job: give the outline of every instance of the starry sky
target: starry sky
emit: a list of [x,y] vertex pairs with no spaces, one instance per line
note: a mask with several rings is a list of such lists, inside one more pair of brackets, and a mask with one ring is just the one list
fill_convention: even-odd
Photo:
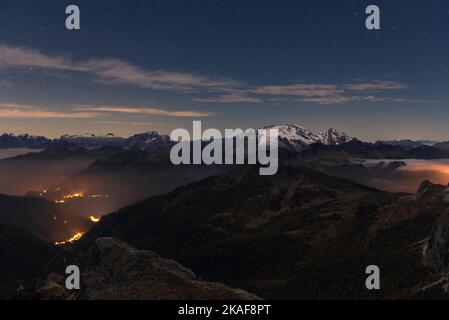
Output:
[[[449,2],[433,0],[293,0],[131,0],[2,0],[0,4],[0,132],[25,133],[55,137],[65,134],[80,134],[84,133],[129,135],[150,130],[168,133],[175,128],[191,128],[193,120],[203,120],[203,127],[226,128],[254,128],[274,124],[297,123],[315,131],[333,127],[370,142],[380,139],[416,139],[449,140]],[[381,11],[381,30],[367,30],[365,26],[365,8],[372,3],[378,5]],[[65,8],[71,4],[77,4],[81,11],[81,30],[67,30]]]

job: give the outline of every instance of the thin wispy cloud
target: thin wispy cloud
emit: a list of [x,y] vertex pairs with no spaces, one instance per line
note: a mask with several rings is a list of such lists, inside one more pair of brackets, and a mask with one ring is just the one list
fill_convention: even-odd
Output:
[[206,112],[191,110],[187,110],[175,111],[166,109],[156,108],[139,108],[123,106],[107,106],[85,105],[80,105],[75,107],[75,110],[79,112],[109,113],[116,113],[140,115],[152,115],[156,116],[179,117],[209,117],[214,114],[210,112]]
[[72,70],[79,71],[85,71],[84,69],[71,62],[69,58],[46,55],[35,49],[19,47],[13,47],[0,44],[0,67],[24,67],[22,68],[37,67],[47,69]]
[[336,85],[330,84],[292,84],[294,85],[276,86],[262,86],[257,88],[253,90],[254,93],[266,95],[278,95],[295,96],[314,97],[312,96],[320,97],[331,96],[340,94],[345,91]]
[[322,105],[339,104],[351,102],[376,102],[388,100],[388,98],[372,95],[374,94],[366,95],[370,93],[386,91],[402,90],[407,89],[407,86],[401,83],[393,81],[375,81],[371,82],[359,82],[343,84],[303,84],[303,83],[281,86],[264,86],[254,89],[253,92],[258,94],[276,96],[286,96],[295,97],[295,101]]
[[11,103],[0,103],[0,118],[34,119],[78,119],[97,118],[112,114],[150,115],[154,116],[173,117],[193,117],[197,118],[204,117],[208,117],[213,115],[213,113],[190,110],[172,111],[172,110],[157,108],[137,108],[122,106],[104,106],[82,105],[75,106],[66,111],[53,110],[40,106],[27,105]]
[[233,87],[241,84],[236,81],[224,79],[216,79],[204,76],[186,73],[160,70],[151,71],[145,70],[122,60],[114,59],[92,59],[82,64],[84,68],[97,77],[97,81],[106,84],[127,84],[155,90],[171,90],[185,92],[197,92],[206,90],[213,92],[220,92],[232,90]]
[[219,79],[188,73],[159,70],[146,70],[122,60],[109,58],[97,59],[90,59],[86,61],[76,61],[68,57],[46,55],[35,49],[20,47],[13,47],[5,45],[0,45],[0,68],[38,68],[81,72],[90,74],[95,77],[95,80],[106,84],[127,84],[157,90],[172,90],[189,92],[193,92],[201,90],[207,90],[211,92],[224,92],[232,90],[233,87],[240,85],[240,82],[228,79]]
[[401,83],[393,81],[375,81],[373,82],[362,83],[357,83],[347,84],[346,87],[348,90],[355,91],[366,91],[387,90],[403,90],[408,88],[409,87]]
[[59,111],[49,110],[42,107],[25,105],[8,103],[0,103],[0,118],[7,118],[30,119],[76,119],[93,118],[97,116],[95,113],[91,112],[63,111]]
[[438,103],[441,101],[435,100],[408,99],[398,98],[394,98],[379,96],[332,96],[330,97],[312,97],[308,98],[298,99],[295,101],[324,105],[332,105],[345,103],[352,102],[366,102],[371,103],[378,102],[382,102],[386,101],[396,103],[424,103],[428,104],[433,103]]
[[380,96],[376,96],[367,93],[408,89],[406,85],[392,81],[374,81],[374,82],[339,84],[310,84],[302,83],[287,85],[279,85],[261,86],[248,89],[240,89],[237,94],[222,95],[214,97],[194,99],[198,102],[217,103],[232,103],[245,102],[258,103],[266,101],[265,96],[269,96],[269,101],[273,101],[280,97],[289,98],[294,101],[308,103],[324,105],[335,104],[339,104],[351,102],[376,102],[388,100],[390,99]]
[[120,121],[102,120],[92,120],[87,122],[92,123],[105,125],[114,125],[123,126],[124,124],[134,126],[148,126],[161,125],[165,125],[165,123],[156,122],[150,121]]
[[337,95],[335,96],[310,97],[295,100],[301,102],[317,104],[324,105],[329,105],[340,104],[350,102],[377,102],[384,101],[387,99],[382,97],[368,96],[347,96]]
[[257,103],[265,101],[262,98],[249,95],[245,94],[229,94],[227,95],[223,95],[215,97],[205,98],[197,98],[193,100],[197,102],[208,103]]

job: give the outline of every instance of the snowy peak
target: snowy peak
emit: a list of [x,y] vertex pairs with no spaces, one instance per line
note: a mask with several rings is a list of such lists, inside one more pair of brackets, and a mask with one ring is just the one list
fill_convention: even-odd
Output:
[[278,129],[279,133],[279,137],[288,141],[291,143],[293,142],[297,143],[306,144],[306,145],[316,143],[319,141],[319,137],[307,129],[301,126],[297,125],[280,125],[276,126],[269,126],[264,129]]
[[132,144],[147,143],[151,143],[156,141],[165,142],[170,141],[170,137],[166,135],[160,135],[158,132],[154,131],[150,131],[141,134],[137,134],[128,138],[128,141]]
[[95,134],[86,133],[82,135],[64,135],[59,138],[62,140],[67,140],[86,139],[104,139],[113,138],[120,139],[120,137],[116,136],[112,133],[109,133],[105,135],[96,136]]
[[126,141],[126,145],[129,147],[138,147],[143,149],[162,148],[167,147],[171,145],[170,137],[167,135],[161,135],[155,131],[147,131],[149,132],[134,135],[130,137]]
[[279,137],[282,145],[288,147],[292,147],[296,149],[301,149],[301,148],[312,144],[319,143],[327,145],[337,145],[349,142],[354,139],[346,134],[347,133],[337,131],[336,129],[331,128],[326,131],[322,131],[315,133],[299,125],[293,124],[295,125],[275,125],[266,127],[263,129],[278,129],[279,133]]
[[326,145],[338,145],[349,142],[354,139],[342,131],[340,134],[340,132],[333,128],[332,128],[327,131],[321,131],[317,134],[320,139],[320,142]]

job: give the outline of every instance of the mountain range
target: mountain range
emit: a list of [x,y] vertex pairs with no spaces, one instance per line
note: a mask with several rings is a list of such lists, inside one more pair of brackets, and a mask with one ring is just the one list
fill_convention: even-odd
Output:
[[[436,159],[449,158],[448,150],[424,144],[402,143],[366,143],[333,129],[316,134],[298,125],[270,126],[279,130],[281,146],[279,170],[275,176],[260,176],[257,166],[172,166],[169,157],[170,139],[153,131],[122,140],[112,135],[105,137],[66,137],[43,151],[6,160],[0,163],[25,163],[34,168],[46,158],[59,163],[78,157],[88,160],[83,168],[47,190],[44,197],[59,199],[67,194],[81,191],[88,195],[108,195],[107,202],[116,201],[97,224],[76,215],[68,205],[31,197],[0,196],[0,231],[4,230],[2,247],[8,248],[2,257],[6,263],[0,273],[0,297],[10,296],[19,288],[16,298],[66,299],[121,298],[150,299],[180,298],[307,299],[393,299],[448,298],[449,253],[449,187],[424,181],[415,194],[387,192],[363,185],[337,176],[364,175],[367,171],[376,178],[407,165],[405,161],[381,162],[370,165],[356,159]],[[86,287],[76,296],[63,289],[63,265],[71,260],[83,266]],[[382,267],[382,291],[371,292],[365,289],[365,267],[374,264]],[[88,231],[79,241],[59,248],[48,243],[81,231]],[[27,248],[34,250],[32,255],[23,254]],[[105,271],[111,281],[101,278]],[[80,198],[72,202],[92,200]]]
[[[127,148],[138,147],[142,149],[172,146],[169,135],[164,135],[154,131],[147,131],[149,132],[134,135],[127,138],[117,136],[111,133],[103,136],[97,136],[93,134],[75,135],[64,135],[56,139],[49,139],[45,137],[25,134],[16,136],[12,134],[3,134],[0,138],[0,149],[13,148],[47,149],[46,148],[62,146],[73,145],[91,149],[106,146],[117,146]],[[269,126],[264,128],[275,128],[279,129],[280,139],[291,145],[299,146],[303,146],[315,143],[332,144],[339,144],[347,142],[353,139],[344,133],[340,133],[335,129],[314,133],[303,127],[298,125],[282,125],[278,126]]]
[[35,136],[26,134],[22,135],[4,134],[0,136],[0,149],[15,148],[42,149],[53,148],[58,147],[77,146],[89,149],[100,148],[106,146],[113,146],[125,148],[138,147],[143,149],[152,148],[166,147],[171,145],[169,136],[165,135],[161,135],[154,131],[150,131],[142,134],[137,134],[127,138],[119,137],[112,134],[108,134],[103,136],[97,136],[92,134],[78,135],[64,135],[59,138],[54,139],[50,139],[40,136]]
[[[166,151],[174,144],[168,135],[164,135],[154,131],[150,131],[143,133],[134,135],[127,138],[120,137],[111,133],[103,136],[97,136],[92,134],[78,135],[64,135],[56,139],[49,139],[44,137],[28,135],[28,134],[16,136],[11,134],[4,134],[0,136],[0,149],[13,148],[45,149],[54,148],[69,148],[73,149],[75,146],[87,149],[95,149],[107,146],[126,149],[137,147],[143,150],[156,151]],[[291,125],[273,125],[264,127],[264,129],[278,129],[279,133],[280,147],[286,149],[295,151],[299,151],[312,145],[317,144],[328,146],[340,146],[352,142],[362,142],[362,141],[345,133],[333,128],[323,131],[313,132],[302,126],[295,124]],[[391,140],[389,141],[378,141],[374,143],[363,142],[367,145],[380,146],[390,146],[410,150],[419,148],[428,150],[435,149],[445,151],[449,151],[449,142],[401,140]]]

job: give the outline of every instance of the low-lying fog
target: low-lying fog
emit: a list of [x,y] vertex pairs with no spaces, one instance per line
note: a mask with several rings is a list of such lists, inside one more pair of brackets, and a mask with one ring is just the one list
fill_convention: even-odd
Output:
[[65,179],[86,167],[92,161],[80,160],[48,161],[10,161],[0,160],[0,194],[15,195],[23,195],[29,191],[39,191],[54,185],[58,184]]
[[[378,177],[371,178],[370,185],[380,189],[392,192],[400,192],[415,193],[418,189],[420,184],[426,179],[437,184],[448,185],[449,181],[449,160],[399,160],[406,163],[406,166],[402,166]],[[383,160],[386,162],[391,162],[391,160]]]

